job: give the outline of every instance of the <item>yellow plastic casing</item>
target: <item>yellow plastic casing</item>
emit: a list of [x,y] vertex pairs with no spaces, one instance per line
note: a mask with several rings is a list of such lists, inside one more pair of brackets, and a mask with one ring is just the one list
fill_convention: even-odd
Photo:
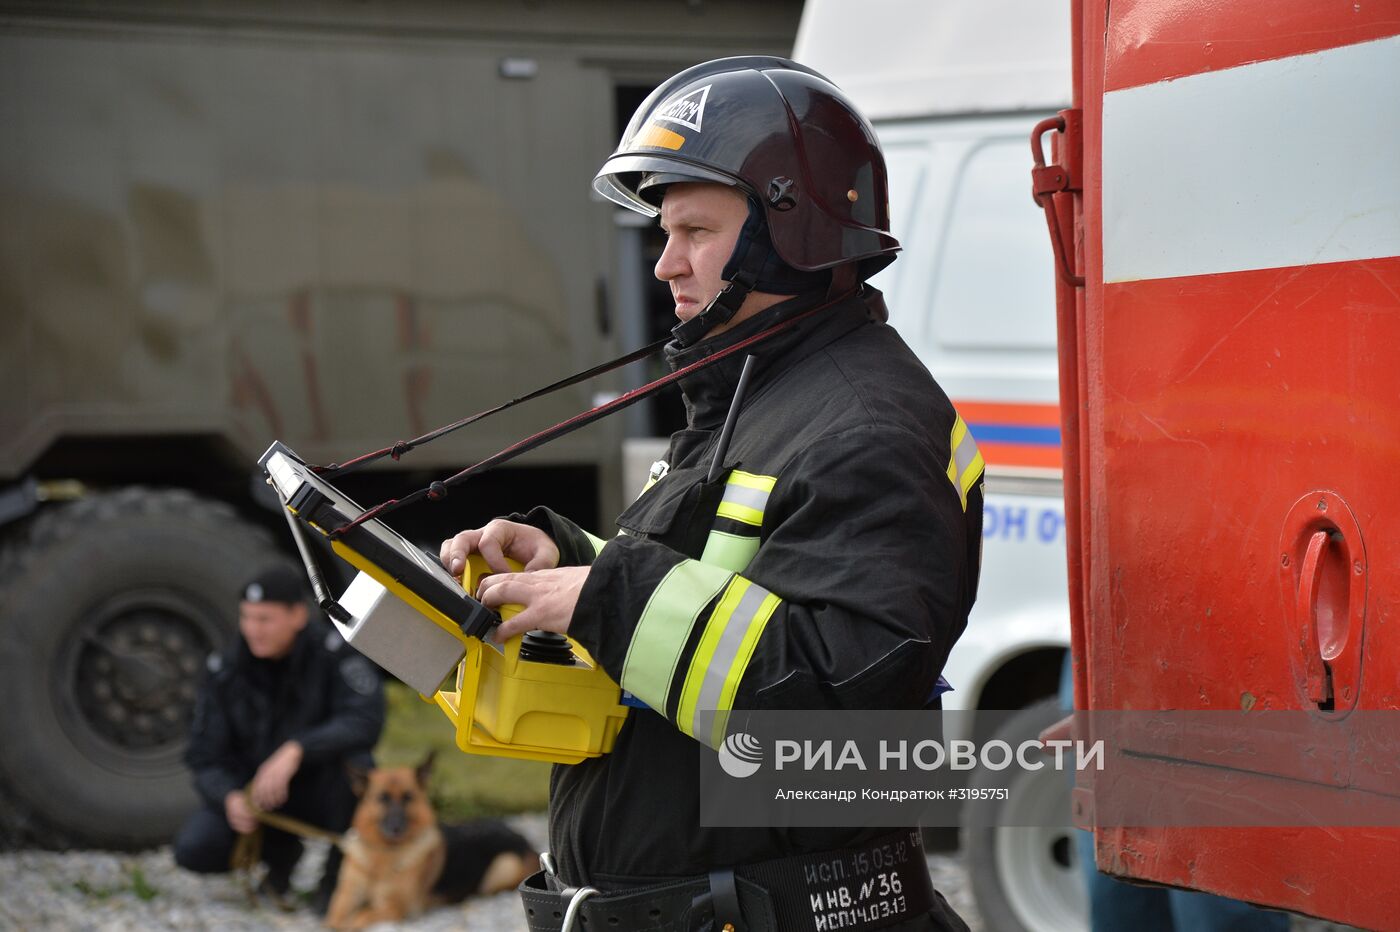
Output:
[[[463,644],[466,652],[456,672],[456,690],[441,689],[431,698],[454,725],[457,745],[463,752],[571,764],[609,752],[630,710],[621,703],[621,689],[581,646],[569,638],[575,661],[570,665],[538,662],[519,658],[523,635],[517,635],[502,646],[465,635],[456,623],[354,549],[335,538],[332,550]],[[473,594],[481,578],[493,572],[479,553],[469,557],[462,583]],[[522,607],[506,605],[500,610],[503,620],[513,617]],[[518,572],[524,568],[517,562],[508,560],[511,570]]]
[[[456,727],[456,744],[464,752],[572,764],[608,753],[630,709],[621,704],[621,689],[575,640],[569,639],[576,661],[571,665],[543,663],[520,659],[522,636],[513,637],[502,646],[466,637],[466,654],[458,669],[456,690],[439,690],[434,700]],[[471,555],[463,582],[474,593],[480,578],[492,572],[480,555]],[[520,606],[502,606],[502,620],[515,616]],[[511,570],[520,571],[520,565],[511,561]]]

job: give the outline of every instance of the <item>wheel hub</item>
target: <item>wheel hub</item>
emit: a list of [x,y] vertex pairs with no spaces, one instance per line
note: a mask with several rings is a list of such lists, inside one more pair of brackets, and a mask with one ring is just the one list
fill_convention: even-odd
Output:
[[113,597],[88,620],[71,667],[71,684],[82,728],[101,741],[129,751],[156,752],[176,748],[186,740],[192,714],[196,677],[205,657],[212,647],[208,621],[201,618],[197,607],[185,603],[177,593],[156,590]]

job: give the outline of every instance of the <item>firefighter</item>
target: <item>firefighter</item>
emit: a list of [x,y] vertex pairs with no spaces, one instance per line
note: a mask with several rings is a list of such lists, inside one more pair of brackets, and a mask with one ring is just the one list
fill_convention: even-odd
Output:
[[[642,104],[594,187],[623,206],[658,218],[669,239],[654,273],[671,286],[678,322],[666,351],[670,366],[680,368],[806,310],[830,306],[762,343],[717,478],[708,480],[744,358],[738,353],[681,379],[687,417],[643,493],[616,521],[624,533],[605,543],[548,508],[497,520],[443,542],[440,557],[454,574],[470,552],[481,552],[496,571],[478,590],[484,604],[525,606],[497,635],[501,640],[530,628],[564,632],[577,639],[645,708],[631,714],[610,755],[554,769],[550,829],[554,869],[522,886],[532,930],[556,929],[584,884],[599,891],[575,904],[590,927],[740,929],[813,928],[813,913],[796,866],[799,857],[880,845],[886,829],[715,828],[698,825],[699,745],[717,746],[728,711],[767,709],[919,709],[935,707],[940,671],[975,599],[980,557],[983,470],[974,442],[944,393],[892,328],[878,292],[863,282],[894,259],[898,244],[888,231],[886,166],[870,125],[831,83],[800,64],[768,56],[703,63],[667,81]],[[843,928],[966,929],[931,883],[920,852],[915,882],[905,885],[907,911]],[[503,555],[522,561],[525,572],[507,573]]]
[[[371,751],[383,728],[385,709],[380,674],[325,624],[312,620],[300,573],[280,564],[259,573],[245,585],[239,609],[239,634],[227,650],[210,656],[208,676],[198,696],[186,758],[204,806],[187,820],[174,841],[174,858],[181,867],[203,873],[228,871],[237,836],[250,834],[259,828],[248,797],[262,810],[281,812],[335,833],[347,829],[356,803],[347,766],[372,767]],[[292,871],[303,849],[296,836],[267,828],[260,850],[267,867],[261,890],[279,901],[288,893]],[[313,905],[323,913],[336,879],[341,852],[332,848]]]

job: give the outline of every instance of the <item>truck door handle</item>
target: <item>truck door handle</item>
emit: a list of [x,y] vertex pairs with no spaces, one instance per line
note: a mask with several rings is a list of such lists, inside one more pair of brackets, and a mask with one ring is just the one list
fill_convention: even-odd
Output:
[[1339,493],[1331,490],[1318,490],[1302,495],[1288,511],[1280,540],[1279,572],[1284,583],[1282,594],[1290,647],[1297,646],[1291,677],[1299,699],[1321,712],[1341,717],[1357,706],[1362,681],[1367,592],[1367,561],[1363,533],[1353,511]]
[[1296,607],[1297,617],[1302,625],[1304,658],[1307,690],[1310,700],[1322,706],[1332,701],[1331,673],[1323,659],[1321,637],[1317,617],[1317,594],[1322,572],[1324,556],[1330,539],[1329,532],[1320,530],[1311,535],[1300,571]]

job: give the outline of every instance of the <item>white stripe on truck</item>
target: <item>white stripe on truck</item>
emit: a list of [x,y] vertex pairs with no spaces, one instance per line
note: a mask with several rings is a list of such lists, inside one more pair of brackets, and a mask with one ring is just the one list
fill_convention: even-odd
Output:
[[1103,274],[1105,282],[1156,279],[1400,256],[1400,35],[1394,37],[1115,91],[1103,95]]

